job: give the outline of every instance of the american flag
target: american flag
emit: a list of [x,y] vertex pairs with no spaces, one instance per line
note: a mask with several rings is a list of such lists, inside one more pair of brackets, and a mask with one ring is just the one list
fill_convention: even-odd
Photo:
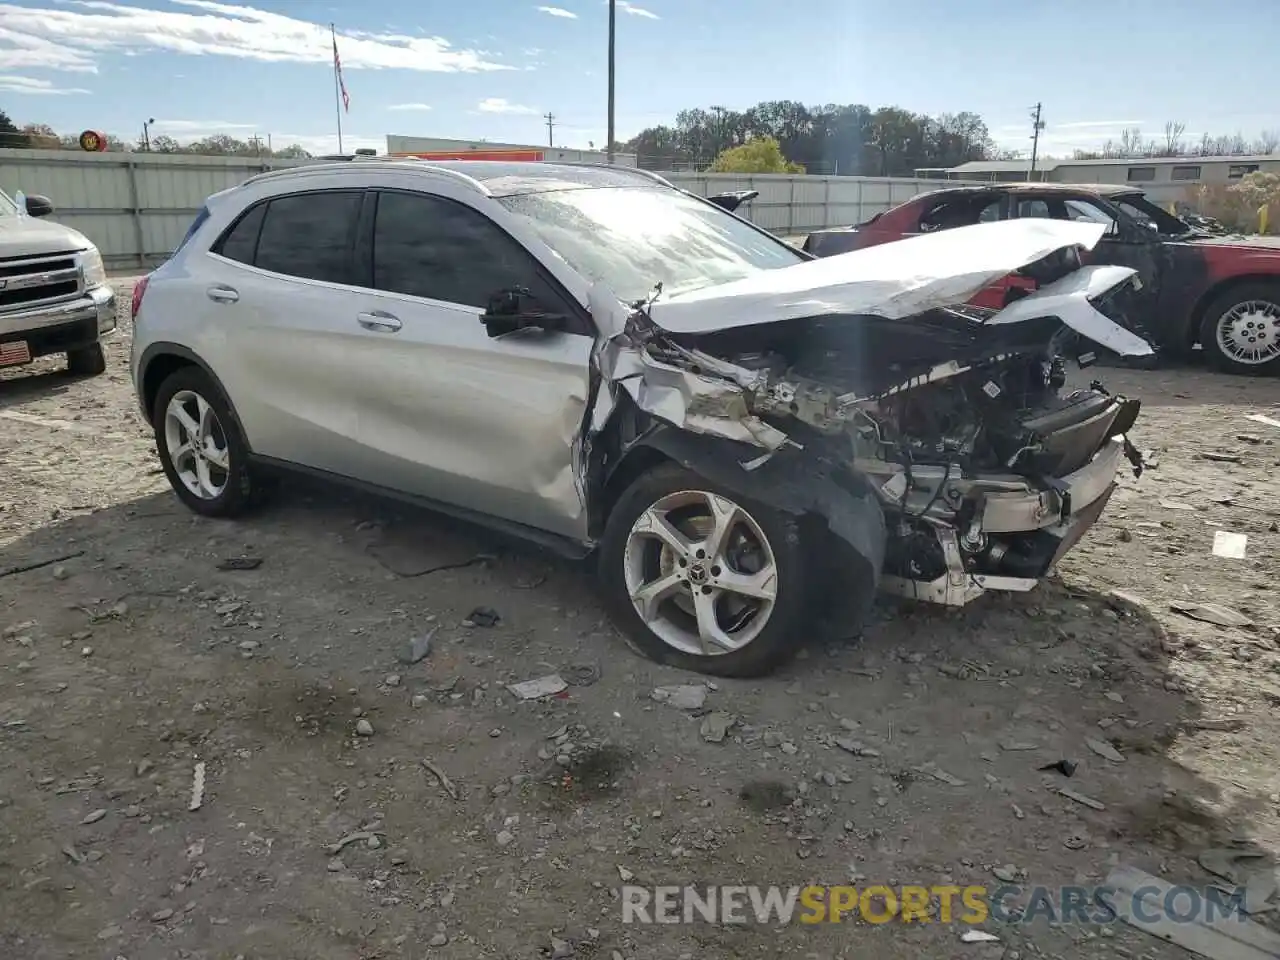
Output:
[[24,341],[19,341],[0,344],[0,367],[28,363],[31,359],[28,343]]
[[335,72],[341,95],[344,111],[349,113],[349,107],[350,99],[343,79],[340,59],[335,36],[333,39],[333,56]]

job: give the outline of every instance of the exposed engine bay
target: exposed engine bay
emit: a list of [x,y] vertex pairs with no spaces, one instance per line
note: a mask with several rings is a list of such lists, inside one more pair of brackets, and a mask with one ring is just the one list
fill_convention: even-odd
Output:
[[[1097,381],[1085,388],[1067,389],[1069,360],[1082,366],[1098,343],[1139,354],[1150,346],[1107,316],[1108,302],[1137,281],[1131,269],[1082,266],[1077,245],[1066,244],[1018,265],[1041,289],[998,312],[965,304],[984,281],[966,276],[936,297],[914,297],[923,310],[886,295],[882,311],[840,311],[839,289],[784,291],[772,297],[749,290],[725,299],[798,315],[778,321],[703,329],[661,329],[662,314],[637,304],[626,333],[641,354],[625,384],[640,408],[693,433],[712,433],[765,451],[738,464],[748,472],[771,458],[798,457],[814,471],[871,490],[885,518],[880,588],[901,595],[958,606],[991,589],[1030,590],[1098,519],[1115,486],[1118,469],[1126,459],[1139,474],[1142,460],[1126,436],[1139,413],[1139,401],[1110,395]],[[921,289],[912,264],[902,267],[901,290],[914,295]],[[842,257],[881,256],[919,242],[910,240]],[[851,282],[844,303],[863,305],[862,290]],[[826,308],[820,313],[798,314],[815,302]],[[681,311],[671,311],[673,328],[683,320]]]

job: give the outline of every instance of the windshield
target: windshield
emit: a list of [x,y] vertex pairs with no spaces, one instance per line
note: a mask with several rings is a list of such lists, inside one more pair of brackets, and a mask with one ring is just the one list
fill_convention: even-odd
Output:
[[626,303],[648,297],[660,281],[666,294],[674,294],[745,278],[761,271],[790,266],[808,259],[802,253],[714,206],[668,187],[647,186],[572,189],[500,198],[507,210],[526,219],[542,241],[591,282],[603,281]]
[[0,190],[0,216],[13,216],[17,214],[17,207],[7,194]]

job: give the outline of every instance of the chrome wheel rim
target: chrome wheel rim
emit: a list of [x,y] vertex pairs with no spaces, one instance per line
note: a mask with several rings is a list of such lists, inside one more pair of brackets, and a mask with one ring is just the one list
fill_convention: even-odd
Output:
[[634,608],[652,634],[677,651],[697,656],[718,656],[741,650],[761,635],[776,606],[778,574],[775,554],[759,523],[740,505],[730,499],[702,491],[680,491],[664,496],[642,512],[629,531],[623,560],[625,586]]
[[1218,347],[1224,355],[1239,363],[1249,365],[1259,365],[1280,357],[1280,305],[1266,300],[1250,300],[1239,303],[1222,315],[1217,324],[1215,333]]
[[230,465],[228,443],[220,420],[208,402],[194,391],[184,390],[174,394],[166,408],[164,420],[164,435],[167,455],[178,479],[189,493],[203,500],[213,500],[221,496],[228,482]]

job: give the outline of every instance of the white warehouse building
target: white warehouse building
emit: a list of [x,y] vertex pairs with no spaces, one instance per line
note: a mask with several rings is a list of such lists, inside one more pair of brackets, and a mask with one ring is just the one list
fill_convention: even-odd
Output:
[[[387,135],[387,155],[391,157],[413,157],[429,160],[472,160],[555,162],[607,163],[607,154],[602,150],[504,143],[480,140],[472,141],[439,138]],[[637,155],[617,153],[614,158],[614,164],[622,166],[637,166]]]

